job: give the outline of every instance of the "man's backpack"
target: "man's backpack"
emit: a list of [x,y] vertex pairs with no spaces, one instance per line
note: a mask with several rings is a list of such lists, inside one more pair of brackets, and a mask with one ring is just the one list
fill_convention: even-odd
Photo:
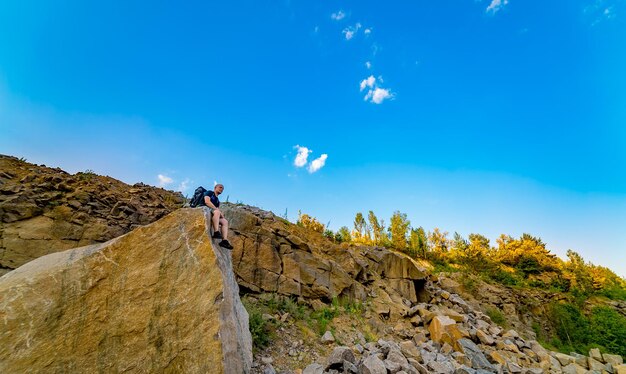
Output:
[[197,188],[196,189],[194,193],[194,194],[189,203],[190,207],[196,207],[205,205],[203,199],[204,199],[204,195],[207,190],[203,187],[201,186]]

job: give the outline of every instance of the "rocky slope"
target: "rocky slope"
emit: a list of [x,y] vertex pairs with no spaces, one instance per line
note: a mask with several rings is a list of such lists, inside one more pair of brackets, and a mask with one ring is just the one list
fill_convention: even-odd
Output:
[[[234,372],[281,373],[507,373],[625,373],[620,357],[590,352],[589,356],[565,355],[545,350],[536,341],[530,324],[541,316],[541,303],[555,295],[522,295],[506,288],[480,284],[468,293],[460,279],[429,275],[429,265],[387,249],[332,243],[318,233],[308,231],[258,208],[224,203],[223,209],[231,224],[232,253],[206,248],[206,220],[201,209],[180,209],[153,224],[106,243],[44,256],[0,278],[0,335],[6,343],[0,351],[0,361],[55,372],[72,372],[78,365],[106,371],[161,371],[212,372],[216,358],[206,357],[208,352],[219,352],[215,340],[216,326],[205,321],[218,315],[216,305],[236,305],[239,298],[227,284],[238,283],[240,292],[251,300],[284,299],[318,315],[328,313],[332,321],[323,337],[297,316],[283,311],[262,317],[278,326],[269,347],[256,352],[254,361],[249,365],[250,346],[221,336],[222,353],[228,351],[242,358],[241,364],[224,364],[227,354],[222,354],[222,370]],[[128,186],[114,179],[81,173],[72,176],[60,170],[34,166],[10,157],[0,157],[0,203],[2,242],[0,262],[6,270],[37,257],[67,247],[103,241],[161,217],[183,202],[179,195],[144,185]],[[510,319],[510,328],[500,328],[484,312],[487,306],[499,309]],[[246,318],[230,309],[233,317],[227,324],[240,337]],[[350,313],[334,303],[339,298],[362,306]],[[218,277],[215,269],[233,269]],[[225,341],[234,349],[223,349]]]
[[[427,302],[413,304],[400,318],[391,323],[387,322],[380,326],[380,318],[369,306],[364,314],[366,324],[359,324],[360,317],[353,317],[352,327],[359,329],[373,328],[376,333],[377,339],[367,341],[363,333],[349,334],[337,324],[334,336],[329,333],[312,344],[302,340],[302,335],[297,332],[303,328],[299,322],[288,316],[285,320],[277,343],[258,353],[252,372],[268,374],[274,373],[333,374],[343,373],[366,374],[416,374],[435,373],[446,374],[485,373],[613,373],[626,374],[626,367],[621,356],[601,353],[596,349],[592,349],[587,356],[574,353],[566,354],[546,350],[535,340],[523,337],[514,329],[506,330],[492,322],[490,318],[470,305],[457,294],[442,289],[439,281],[428,280],[426,288],[433,297]],[[325,354],[303,359],[299,352],[308,352],[311,345]],[[289,337],[287,342],[281,341],[285,335]],[[329,348],[320,349],[320,344]]]
[[248,324],[248,315],[242,306],[228,251],[210,242],[205,212],[200,209],[181,209],[154,223],[107,242],[44,256],[32,261],[0,278],[0,373],[38,372],[133,372],[238,373],[249,372],[252,361],[252,348]]
[[185,200],[181,194],[141,184],[130,186],[112,178],[101,176],[88,172],[71,175],[58,168],[53,168],[31,164],[13,157],[0,155],[0,275],[43,255],[80,246],[104,242],[128,232],[135,228],[155,221],[182,205]]

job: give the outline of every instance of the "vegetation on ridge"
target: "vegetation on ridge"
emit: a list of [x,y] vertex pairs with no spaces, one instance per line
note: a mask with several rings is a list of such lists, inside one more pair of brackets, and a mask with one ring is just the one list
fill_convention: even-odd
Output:
[[[609,307],[600,305],[584,307],[585,301],[595,297],[626,301],[626,281],[607,268],[585,261],[580,254],[572,250],[567,250],[567,259],[563,260],[552,253],[540,238],[526,233],[517,239],[503,233],[492,246],[490,240],[481,234],[473,233],[466,238],[456,232],[450,237],[449,233],[436,228],[427,233],[423,227],[412,227],[407,215],[398,211],[394,212],[387,228],[384,221],[377,218],[373,211],[368,211],[367,220],[361,212],[356,214],[352,230],[344,226],[336,232],[329,230],[313,217],[300,213],[297,224],[321,233],[333,242],[380,246],[403,252],[412,257],[427,260],[433,263],[436,271],[459,272],[476,275],[486,281],[508,286],[536,288],[550,292],[563,293],[569,301],[553,302],[549,307],[548,318],[554,332],[553,336],[545,336],[538,330],[538,338],[552,348],[567,353],[574,351],[585,353],[592,347],[598,347],[603,351],[626,355],[626,317]],[[504,324],[505,320],[499,311],[494,309],[489,311],[494,322]]]

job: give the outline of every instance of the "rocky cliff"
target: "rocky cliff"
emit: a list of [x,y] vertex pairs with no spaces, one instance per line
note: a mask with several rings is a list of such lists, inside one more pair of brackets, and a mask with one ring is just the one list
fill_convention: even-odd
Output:
[[135,228],[155,221],[182,205],[185,200],[181,194],[141,184],[131,186],[109,177],[99,176],[90,171],[71,175],[60,169],[31,164],[13,157],[0,155],[0,275],[43,255],[81,246],[104,242],[128,232]]
[[222,247],[212,245],[208,235],[207,217],[202,209],[181,209],[154,223],[107,242],[44,256],[30,262],[0,278],[0,371],[4,373],[35,372],[136,372],[237,373],[249,372],[252,360],[252,351],[247,314],[241,303],[229,255]]
[[[337,245],[319,234],[292,224],[268,212],[253,207],[224,204],[224,213],[229,218],[232,231],[233,262],[240,286],[247,292],[258,293],[273,293],[327,303],[337,296],[364,301],[373,290],[377,290],[381,300],[393,299],[399,304],[413,303],[430,298],[424,288],[428,272],[428,265],[417,261],[403,254],[394,252],[384,248]],[[381,310],[398,315],[402,310],[392,309],[381,301]]]

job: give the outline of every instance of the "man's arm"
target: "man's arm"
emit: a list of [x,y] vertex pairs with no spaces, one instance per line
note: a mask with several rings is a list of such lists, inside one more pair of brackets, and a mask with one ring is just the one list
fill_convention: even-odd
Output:
[[218,210],[218,209],[211,201],[209,196],[208,195],[204,197],[204,201],[206,205],[207,206],[213,209]]

